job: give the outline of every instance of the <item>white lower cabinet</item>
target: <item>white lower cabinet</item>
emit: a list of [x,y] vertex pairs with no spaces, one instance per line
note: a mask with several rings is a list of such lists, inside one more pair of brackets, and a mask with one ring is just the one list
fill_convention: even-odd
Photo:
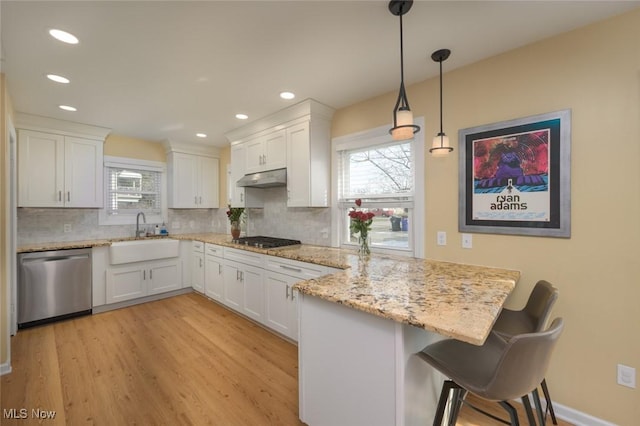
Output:
[[264,273],[263,264],[263,260],[264,256],[262,254],[230,248],[225,248],[224,253],[224,299],[223,303],[229,307],[261,323],[264,323],[264,286],[263,277]]
[[[192,286],[194,290],[204,294],[208,297],[294,341],[298,341],[298,296],[292,287],[299,281],[318,277],[338,270],[323,266],[261,254],[247,250],[219,246],[212,244],[193,241],[191,278]],[[132,283],[128,288],[132,294],[137,290]]]
[[205,246],[205,266],[204,291],[205,295],[219,302],[223,302],[224,296],[224,284],[223,261],[223,248],[219,246],[206,243]]
[[319,277],[327,273],[327,267],[271,256],[266,256],[265,263],[265,317],[266,321],[265,325],[293,340],[298,341],[298,309],[297,292],[293,290],[293,285],[300,281]]
[[178,289],[182,287],[181,273],[181,263],[179,258],[147,262],[141,262],[116,266],[112,266],[106,270],[106,304],[114,303],[138,298],[150,295],[162,293]]
[[244,290],[243,282],[241,276],[241,271],[242,265],[236,262],[225,260],[224,262],[223,275],[224,286],[223,295],[223,303],[230,308],[240,312],[242,311]]
[[205,266],[204,243],[197,241],[193,241],[192,264],[192,275],[191,273],[192,286],[194,290],[200,293],[204,293],[205,271]]
[[288,337],[293,340],[298,340],[297,305],[297,298],[294,294],[292,286],[301,279],[269,271],[265,271],[265,293],[266,305],[265,314],[266,326]]

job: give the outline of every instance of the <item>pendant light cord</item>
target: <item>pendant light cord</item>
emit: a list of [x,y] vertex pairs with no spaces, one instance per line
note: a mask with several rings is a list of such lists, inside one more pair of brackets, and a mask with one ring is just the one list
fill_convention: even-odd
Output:
[[443,89],[442,68],[442,64],[443,60],[439,61],[440,69],[440,134],[443,134]]

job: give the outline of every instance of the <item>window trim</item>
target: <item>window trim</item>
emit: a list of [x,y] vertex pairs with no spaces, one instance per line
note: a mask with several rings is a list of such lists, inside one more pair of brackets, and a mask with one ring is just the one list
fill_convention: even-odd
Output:
[[[108,168],[113,167],[128,168],[158,172],[161,173],[160,184],[161,206],[161,213],[157,215],[145,214],[147,224],[156,224],[166,223],[168,219],[167,200],[167,182],[166,163],[124,157],[104,156],[103,165],[104,182],[103,193],[104,206],[108,205],[108,188],[109,183]],[[132,215],[115,216],[107,214],[107,209],[103,207],[99,211],[99,225],[130,225],[136,223],[136,217]]]
[[[331,142],[331,154],[332,158],[331,165],[331,204],[332,208],[331,221],[331,247],[341,247],[343,228],[342,207],[339,202],[338,197],[340,164],[340,156],[339,151],[358,149],[390,142],[389,125],[387,125],[333,138]],[[424,118],[425,117],[417,117],[414,122],[423,129],[414,136],[415,161],[414,178],[415,182],[412,233],[410,237],[413,242],[413,250],[372,248],[372,251],[379,253],[403,255],[419,258],[424,258],[425,202],[424,185],[425,169]]]

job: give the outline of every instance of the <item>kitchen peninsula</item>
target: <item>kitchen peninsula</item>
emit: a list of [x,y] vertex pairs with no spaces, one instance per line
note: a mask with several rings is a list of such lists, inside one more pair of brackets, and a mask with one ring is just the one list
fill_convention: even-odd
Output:
[[484,342],[504,302],[517,283],[520,273],[516,271],[419,259],[378,256],[363,260],[351,255],[349,269],[319,278],[298,283],[295,287],[301,294],[299,298],[299,395],[301,420],[311,426],[334,424],[365,425],[426,425],[433,419],[442,376],[412,355],[444,336],[480,345]]

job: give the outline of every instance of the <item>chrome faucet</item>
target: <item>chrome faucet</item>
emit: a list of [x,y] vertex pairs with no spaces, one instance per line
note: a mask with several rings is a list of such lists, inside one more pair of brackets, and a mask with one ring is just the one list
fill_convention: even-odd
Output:
[[144,213],[143,212],[139,212],[136,217],[136,238],[142,237],[145,236],[146,232],[147,231],[142,230],[142,232],[139,228],[139,219],[141,215],[143,219],[143,221],[146,225],[146,218]]

